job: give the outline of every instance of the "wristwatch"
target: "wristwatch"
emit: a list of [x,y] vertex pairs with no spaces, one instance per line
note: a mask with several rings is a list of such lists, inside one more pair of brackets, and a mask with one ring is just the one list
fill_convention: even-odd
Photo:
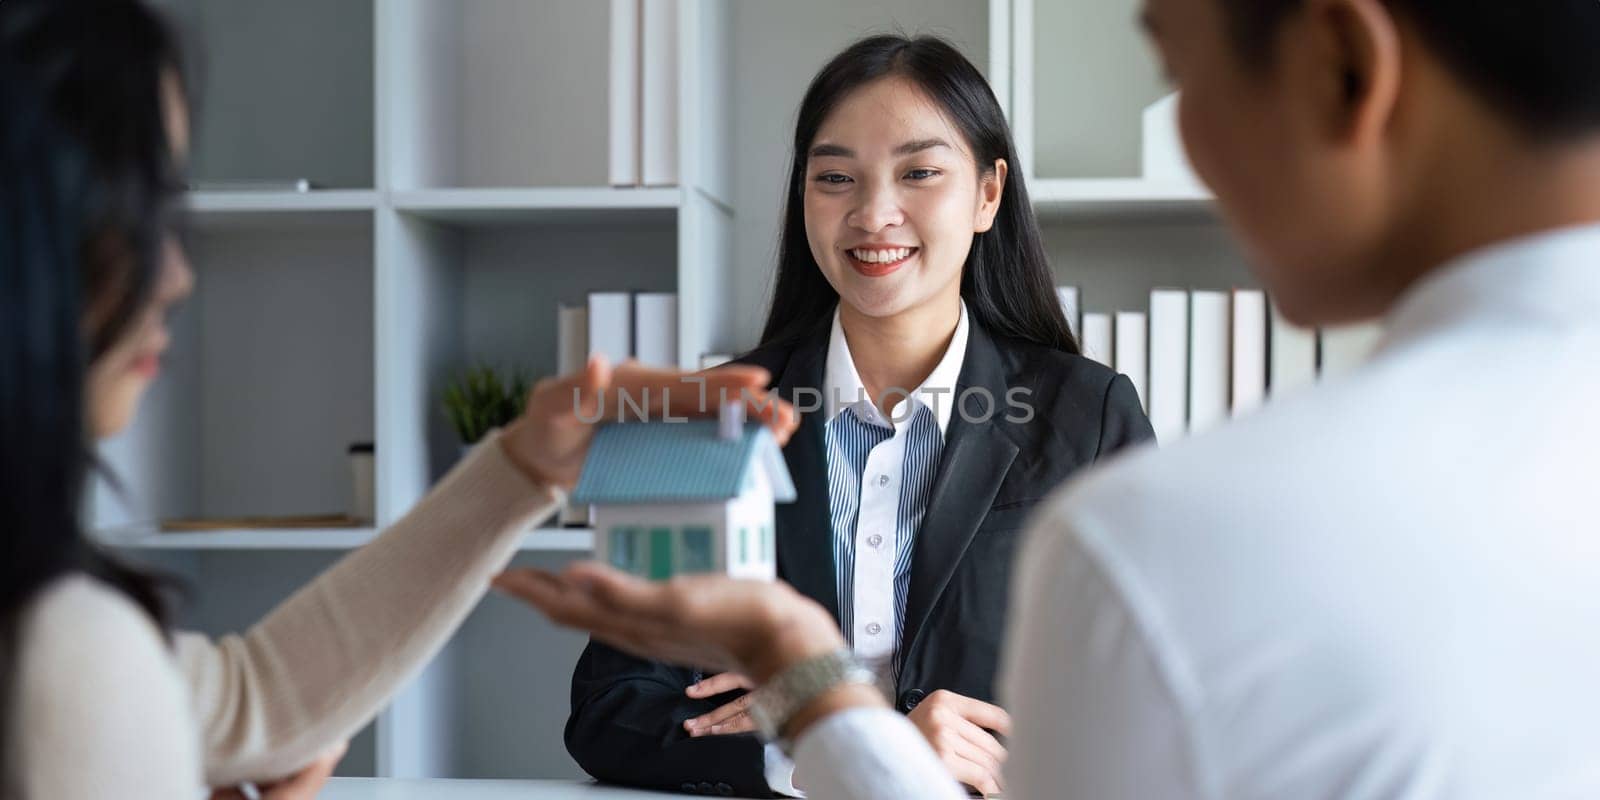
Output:
[[877,678],[874,672],[860,661],[849,648],[842,648],[790,666],[755,691],[750,714],[762,738],[777,745],[786,753],[790,752],[792,743],[782,737],[781,731],[798,712],[819,696],[832,689],[849,684],[876,686]]

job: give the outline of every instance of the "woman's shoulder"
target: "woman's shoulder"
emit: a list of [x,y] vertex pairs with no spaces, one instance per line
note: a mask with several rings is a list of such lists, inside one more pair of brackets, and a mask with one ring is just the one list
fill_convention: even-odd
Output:
[[164,649],[161,633],[149,616],[123,593],[97,579],[81,573],[68,573],[45,585],[31,601],[24,615],[23,633],[24,653],[55,653],[66,657],[85,650],[104,652],[98,648],[87,647],[89,642],[128,647],[133,652]]
[[759,346],[752,350],[740,354],[733,359],[733,363],[745,364],[763,367],[773,374],[775,380],[786,364],[794,348],[793,344],[782,343],[778,344],[769,343]]
[[1076,393],[1088,393],[1102,398],[1118,374],[1114,369],[1086,356],[1030,341],[996,335],[991,336],[1007,364],[1008,377],[1049,386],[1066,388]]
[[801,347],[804,342],[786,341],[780,342],[765,343],[734,358],[732,363],[757,366],[766,369],[771,376],[773,384],[777,384],[782,378],[797,348]]
[[[22,762],[32,796],[90,796],[78,793],[98,787],[138,785],[192,789],[198,781],[198,750],[184,683],[160,630],[145,612],[118,590],[84,574],[68,574],[43,587],[22,617],[16,674],[18,729],[27,731]],[[70,764],[62,760],[65,753],[74,753]]]
[[[1122,444],[1143,441],[1153,436],[1138,394],[1132,382],[1114,369],[1086,356],[1027,341],[997,337],[997,348],[1006,364],[1007,395],[1012,402],[1025,404],[1034,413],[1028,418],[1084,438],[1085,443],[1092,442],[1097,453],[1119,448]],[[1023,389],[1026,394],[1014,394]]]

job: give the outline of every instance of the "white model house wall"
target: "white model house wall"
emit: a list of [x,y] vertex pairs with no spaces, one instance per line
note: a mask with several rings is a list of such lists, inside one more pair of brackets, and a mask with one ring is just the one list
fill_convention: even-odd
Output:
[[[768,580],[776,578],[773,490],[765,470],[757,468],[749,471],[743,493],[725,505],[724,538],[724,556],[729,567],[727,571],[732,577]],[[749,529],[753,538],[748,545],[750,551],[741,558],[740,529]]]
[[[685,526],[702,525],[712,530],[714,556],[720,558],[724,550],[714,544],[721,538],[726,519],[723,502],[708,503],[670,503],[627,505],[608,505],[596,506],[594,535],[597,560],[611,564],[611,531],[618,526],[648,529],[665,527],[673,529],[675,540]],[[713,570],[723,571],[727,562],[713,563]]]

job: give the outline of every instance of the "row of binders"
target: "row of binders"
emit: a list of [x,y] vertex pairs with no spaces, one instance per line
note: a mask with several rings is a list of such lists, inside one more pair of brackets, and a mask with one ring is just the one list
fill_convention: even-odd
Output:
[[589,294],[584,305],[561,305],[558,310],[557,353],[558,374],[568,374],[582,369],[590,355],[602,354],[614,365],[631,358],[649,366],[675,368],[679,365],[678,346],[678,296],[673,293],[641,292],[595,292]]
[[[1375,347],[1382,332],[1376,322],[1314,331],[1296,327],[1283,318],[1260,289],[1200,290],[1161,288],[1151,290],[1148,311],[1081,312],[1080,291],[1072,286],[1057,287],[1062,308],[1086,355],[1129,376],[1161,442],[1168,442],[1212,428],[1231,417],[1248,413],[1274,397],[1358,366]],[[562,305],[558,311],[558,372],[564,375],[581,369],[591,355],[602,354],[614,365],[631,358],[649,366],[676,367],[683,363],[678,352],[678,296],[670,292],[593,292],[582,305]],[[725,361],[727,356],[701,356],[701,368]]]
[[678,0],[611,0],[610,14],[609,105],[609,182],[614,186],[670,186],[679,184],[678,143]]
[[1313,331],[1294,326],[1284,319],[1261,290],[1237,289],[1231,291],[1158,288],[1151,292],[1148,311],[1120,311],[1113,313],[1082,313],[1078,288],[1068,286],[1057,289],[1066,316],[1085,354],[1128,376],[1136,388],[1160,442],[1168,442],[1209,429],[1232,417],[1250,412],[1276,396],[1356,367],[1371,353],[1382,335],[1377,322]]

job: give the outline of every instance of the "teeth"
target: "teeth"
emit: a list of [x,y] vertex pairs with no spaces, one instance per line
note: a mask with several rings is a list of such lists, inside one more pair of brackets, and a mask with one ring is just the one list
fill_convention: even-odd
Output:
[[849,251],[852,256],[864,262],[871,263],[892,263],[905,259],[913,252],[914,248],[895,248],[891,249],[853,249]]

